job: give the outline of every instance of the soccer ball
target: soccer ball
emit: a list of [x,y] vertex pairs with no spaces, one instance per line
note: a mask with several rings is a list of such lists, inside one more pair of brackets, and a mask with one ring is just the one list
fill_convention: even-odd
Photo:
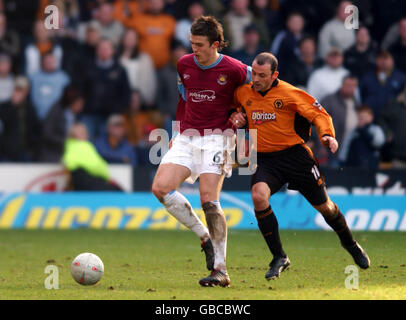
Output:
[[90,253],[82,253],[77,256],[72,262],[71,267],[71,272],[72,276],[76,282],[82,285],[92,285],[98,282],[101,278],[104,272],[104,266],[102,261],[97,255]]

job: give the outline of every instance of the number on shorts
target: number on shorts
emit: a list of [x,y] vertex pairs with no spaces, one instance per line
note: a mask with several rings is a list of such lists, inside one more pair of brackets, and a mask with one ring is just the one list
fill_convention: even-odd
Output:
[[316,165],[314,165],[311,170],[311,171],[314,176],[316,181],[320,178],[320,173]]
[[213,162],[217,164],[221,161],[221,157],[219,156],[223,153],[220,151],[216,153],[213,158]]

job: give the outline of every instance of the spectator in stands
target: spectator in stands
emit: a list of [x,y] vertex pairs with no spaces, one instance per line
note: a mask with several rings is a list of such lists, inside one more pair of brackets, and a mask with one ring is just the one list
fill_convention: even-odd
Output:
[[178,75],[176,66],[178,61],[183,55],[187,54],[187,49],[182,43],[178,42],[174,42],[172,48],[172,53],[171,62],[164,67],[158,71],[158,85],[156,105],[158,110],[162,113],[165,119],[165,123],[164,127],[170,135],[172,127],[171,122],[176,119],[177,104],[178,102],[179,96],[177,84],[177,75]]
[[111,41],[107,39],[102,39],[97,45],[95,62],[94,60],[84,71],[84,84],[83,91],[85,95],[85,107],[80,120],[85,123],[89,131],[89,135],[93,139],[99,135],[105,128],[105,124],[106,120],[109,115],[122,112],[129,103],[130,95],[130,87],[126,71],[118,62],[114,56],[114,47]]
[[14,88],[14,76],[11,72],[12,67],[12,63],[9,55],[0,53],[0,103],[4,102],[9,100],[13,94]]
[[86,30],[86,34],[84,43],[78,44],[76,49],[68,55],[64,55],[63,69],[68,73],[71,78],[73,83],[78,84],[78,86],[83,86],[83,80],[84,82],[83,74],[90,64],[95,60],[96,50],[97,45],[100,41],[100,26],[96,23],[92,22],[87,24]]
[[42,69],[38,72],[34,73],[30,78],[31,86],[31,98],[38,117],[41,122],[43,121],[52,107],[62,96],[65,87],[69,84],[70,80],[69,76],[62,70],[58,69],[57,64],[57,60],[55,56],[52,52],[47,52],[42,59]]
[[250,66],[257,55],[266,49],[260,45],[260,38],[258,29],[254,23],[245,27],[244,32],[244,46],[240,50],[232,52],[231,56],[239,60],[245,64]]
[[282,24],[280,16],[276,10],[271,5],[271,1],[265,0],[255,0],[251,2],[251,10],[254,16],[254,20],[256,25],[261,26],[259,29],[261,30],[266,29],[260,37],[261,41],[260,42],[264,47],[269,48],[272,40],[276,35],[279,30],[282,29]]
[[7,24],[10,29],[16,31],[20,36],[22,41],[26,40],[31,34],[33,25],[37,16],[38,5],[39,5],[38,0],[29,1],[19,0],[2,0],[1,3],[3,4],[1,10],[7,18]]
[[176,25],[175,32],[174,36],[176,40],[181,42],[184,47],[188,48],[189,51],[191,51],[190,38],[190,29],[193,21],[198,17],[204,14],[204,8],[200,1],[193,1],[189,3],[187,11],[188,12],[188,16],[178,21]]
[[[358,79],[353,75],[348,75],[344,77],[341,88],[336,92],[327,96],[321,101],[321,105],[325,108],[332,118],[335,130],[336,138],[340,147],[345,138],[357,125],[357,109],[359,106],[356,97],[356,92],[358,84]],[[335,155],[331,154],[330,153],[330,166],[336,159]]]
[[[115,45],[113,46],[118,46],[120,40],[124,32],[124,28],[121,22],[115,20],[114,15],[114,8],[112,3],[108,1],[102,1],[99,5],[95,12],[94,19],[90,22],[98,25],[99,27],[101,37],[108,39]],[[85,31],[87,28],[87,23],[81,25],[79,29],[79,38],[84,40],[85,35]]]
[[401,93],[406,82],[406,75],[395,68],[393,57],[388,51],[383,50],[377,55],[376,62],[376,69],[369,72],[361,79],[360,84],[361,95],[363,103],[372,108],[375,118],[378,118],[382,110],[389,101],[390,99],[394,98]]
[[350,167],[358,167],[376,169],[379,165],[379,151],[385,142],[385,136],[381,127],[373,123],[374,117],[372,109],[364,105],[357,110],[358,120],[357,127],[348,134],[342,145],[341,151],[339,154],[339,158],[344,165]]
[[349,71],[360,79],[368,72],[374,69],[376,56],[376,49],[372,42],[370,37],[369,30],[365,27],[361,27],[356,34],[356,43],[345,52],[344,57],[344,65]]
[[150,106],[154,104],[157,92],[157,80],[156,73],[152,59],[148,54],[139,50],[137,33],[132,29],[127,29],[124,35],[119,51],[120,62],[126,71],[128,77],[131,90],[137,90],[141,93],[143,101]]
[[153,60],[155,68],[159,69],[167,64],[170,60],[170,46],[174,33],[176,24],[176,20],[170,15],[163,13],[164,5],[164,0],[151,0],[144,4],[147,6],[145,12],[138,15],[136,19],[132,20],[130,27],[134,28],[139,36],[139,44],[140,50],[148,53]]
[[41,144],[38,153],[38,161],[43,162],[48,162],[52,163],[60,161],[63,154],[64,144],[69,132],[73,125],[78,119],[78,115],[83,111],[84,101],[83,95],[80,90],[79,90],[72,85],[68,85],[65,89],[61,100],[56,103],[49,112],[42,124]]
[[399,29],[399,35],[397,39],[389,48],[389,50],[393,56],[397,69],[398,69],[404,73],[406,73],[406,17],[399,22],[398,31]]
[[38,133],[40,129],[35,110],[30,102],[28,97],[29,91],[29,82],[27,78],[18,75],[15,80],[13,93],[10,99],[0,105],[0,160],[17,162],[24,161],[32,161],[38,145]]
[[381,113],[381,115],[377,122],[384,130],[387,140],[387,144],[389,149],[389,159],[391,162],[392,168],[401,169],[399,168],[406,169],[406,127],[405,123],[406,115],[406,84],[404,89],[400,95],[396,99],[392,99],[385,107]]
[[88,135],[86,125],[77,122],[70,130],[68,139],[66,140],[63,158],[63,162],[66,169],[70,174],[73,190],[78,191],[123,191],[120,187],[110,181],[110,176],[107,162],[99,155],[96,149],[91,142],[88,141]]
[[24,70],[25,75],[30,76],[39,71],[40,71],[42,58],[47,52],[52,52],[54,57],[55,57],[56,69],[60,69],[62,63],[63,55],[63,51],[61,46],[52,42],[50,35],[50,30],[45,29],[44,21],[37,20],[34,25],[34,41],[30,43],[25,47],[24,52],[24,57],[22,61],[22,70]]
[[289,14],[286,23],[286,29],[279,32],[276,36],[273,42],[270,50],[278,59],[279,63],[278,68],[281,73],[284,73],[289,66],[298,58],[299,54],[299,46],[300,42],[303,37],[303,32],[305,24],[305,21],[302,15],[298,12],[293,12]]
[[128,27],[133,19],[136,19],[137,14],[139,14],[142,8],[142,4],[140,4],[138,0],[116,0],[114,3],[113,15],[115,19],[116,20],[121,22],[123,26]]
[[326,58],[326,65],[314,71],[311,75],[308,82],[308,90],[309,94],[315,97],[320,101],[326,96],[335,92],[339,89],[345,76],[349,73],[348,70],[343,67],[343,55],[341,49],[337,48],[331,48]]
[[12,61],[12,65],[14,66],[13,71],[17,72],[18,68],[17,67],[19,63],[20,49],[20,38],[18,34],[13,30],[9,30],[7,26],[7,19],[4,13],[0,13],[0,51],[9,55]]
[[406,16],[406,2],[403,0],[389,0],[385,1],[373,1],[373,10],[374,12],[373,23],[371,27],[371,33],[373,34],[373,38],[376,39],[382,43],[381,49],[387,50],[396,40],[399,34],[398,25],[399,21]]
[[123,113],[126,136],[131,145],[135,147],[143,136],[146,125],[150,122],[146,108],[143,104],[142,98],[140,92],[136,90],[132,90],[131,97],[129,106]]
[[284,80],[292,84],[292,85],[300,87],[304,89],[306,88],[310,75],[317,69],[323,66],[323,61],[316,56],[317,50],[316,46],[316,42],[314,38],[309,36],[305,36],[300,42],[299,51],[299,56],[293,61],[285,68],[285,72],[280,73],[280,79]]
[[347,18],[351,13],[351,11],[345,11],[346,7],[353,4],[349,1],[340,1],[337,7],[336,14],[334,18],[325,23],[319,33],[319,53],[322,58],[326,58],[326,57],[329,52],[333,47],[337,47],[344,51],[351,47],[355,42],[355,33],[354,29],[345,27],[345,22]]
[[321,28],[326,22],[326,20],[335,15],[336,9],[336,3],[339,1],[312,0],[308,1],[298,0],[289,0],[285,1],[271,1],[271,5],[277,3],[276,7],[280,16],[281,16],[284,21],[293,8],[296,11],[300,12],[308,23],[306,26],[306,32],[307,32],[316,38],[316,36],[319,32]]
[[253,15],[249,8],[249,0],[231,0],[230,8],[224,17],[224,24],[223,22],[225,40],[226,38],[229,42],[229,49],[233,51],[241,50],[244,44],[243,39],[244,28],[249,25],[253,23]]
[[134,149],[129,142],[126,137],[125,126],[125,121],[122,115],[114,114],[108,118],[107,123],[107,130],[106,134],[101,135],[95,142],[95,146],[102,157],[109,163],[118,163],[129,164],[134,167],[137,166],[137,155]]

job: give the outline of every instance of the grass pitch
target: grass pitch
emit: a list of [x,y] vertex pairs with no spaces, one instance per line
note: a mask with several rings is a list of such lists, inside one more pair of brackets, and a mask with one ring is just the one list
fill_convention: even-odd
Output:
[[[406,233],[370,232],[355,233],[355,237],[367,251],[371,259],[371,267],[367,270],[359,270],[359,290],[349,290],[345,288],[345,266],[354,264],[348,253],[342,249],[334,232],[314,231],[282,231],[281,236],[285,249],[291,260],[291,267],[276,280],[267,282],[264,277],[270,258],[265,242],[258,231],[229,230],[227,260],[231,283],[231,288],[201,288],[197,281],[202,277],[208,275],[198,239],[189,231],[154,231],[150,230],[128,231],[83,230],[53,231],[0,230],[0,299],[147,299],[151,300],[164,299],[174,300],[179,299],[213,300],[222,299],[406,299]],[[85,287],[75,283],[70,274],[70,264],[74,257],[81,252],[92,252],[101,257],[105,266],[105,273],[101,281],[94,286]],[[44,273],[45,267],[51,264],[57,266],[59,271],[59,290],[46,290],[43,281],[48,275]]]

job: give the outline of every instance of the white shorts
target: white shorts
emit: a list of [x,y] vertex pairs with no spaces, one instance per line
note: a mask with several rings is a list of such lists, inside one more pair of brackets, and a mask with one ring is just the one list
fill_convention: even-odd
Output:
[[161,164],[172,163],[187,167],[191,171],[191,175],[185,182],[194,183],[199,176],[204,173],[212,173],[220,175],[224,174],[228,177],[230,177],[232,172],[232,162],[231,154],[235,147],[235,135],[231,136],[221,135],[193,136],[187,136],[180,134],[173,140],[171,149],[165,154],[161,161]]

